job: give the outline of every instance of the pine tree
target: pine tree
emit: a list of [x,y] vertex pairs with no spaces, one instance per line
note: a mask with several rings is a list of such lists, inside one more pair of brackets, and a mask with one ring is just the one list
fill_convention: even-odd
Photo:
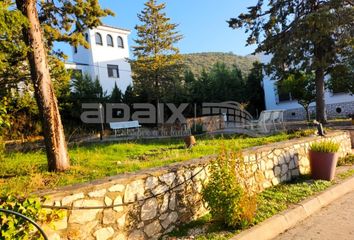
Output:
[[123,98],[121,90],[119,89],[115,81],[115,84],[110,96],[110,101],[113,103],[121,103]]
[[67,0],[50,1],[22,0],[11,1],[11,3],[15,2],[18,10],[26,21],[26,24],[22,24],[21,39],[26,47],[31,50],[25,53],[28,61],[31,77],[35,92],[35,96],[42,120],[43,130],[47,155],[49,171],[62,171],[66,170],[70,167],[70,163],[66,145],[64,132],[59,112],[59,109],[51,78],[49,67],[48,55],[51,51],[54,41],[64,41],[76,46],[80,44],[87,46],[83,33],[83,29],[94,27],[100,24],[100,18],[112,13],[107,10],[102,10],[99,5],[97,0],[88,0],[84,1],[78,0],[71,1]]
[[288,72],[299,71],[305,71],[310,74],[315,72],[316,96],[316,118],[321,122],[326,122],[327,118],[326,115],[324,94],[325,84],[324,80],[326,75],[329,74],[339,66],[343,66],[354,67],[350,64],[345,64],[353,61],[354,56],[353,47],[354,9],[352,1],[336,0],[299,0],[287,1],[281,0],[267,1],[259,0],[257,4],[249,8],[249,12],[230,19],[229,24],[231,28],[239,28],[244,27],[250,34],[246,44],[259,44],[255,52],[261,52],[272,55],[272,59],[267,68],[267,73],[275,73],[279,79],[285,76]]
[[135,27],[138,37],[135,41],[137,45],[133,47],[133,54],[136,59],[131,61],[133,72],[134,86],[141,95],[147,95],[147,101],[158,102],[162,97],[164,90],[169,88],[180,71],[181,58],[178,47],[173,46],[183,37],[176,32],[177,25],[169,23],[170,19],[162,12],[165,8],[166,4],[157,4],[155,0],[150,0],[145,3],[145,7],[138,16],[141,23],[142,24]]
[[124,103],[129,105],[133,103],[134,103],[135,94],[134,87],[133,89],[132,85],[129,85],[126,90],[123,96],[122,101]]

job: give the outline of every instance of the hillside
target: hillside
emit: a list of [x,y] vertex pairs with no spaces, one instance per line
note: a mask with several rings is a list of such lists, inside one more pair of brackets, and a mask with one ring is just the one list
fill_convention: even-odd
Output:
[[199,75],[204,68],[208,72],[214,64],[218,62],[224,63],[231,68],[233,65],[237,65],[244,75],[247,75],[252,67],[253,62],[257,60],[258,58],[254,56],[249,56],[245,57],[236,55],[231,53],[212,52],[202,53],[182,54],[185,60],[185,64],[190,68],[195,75]]

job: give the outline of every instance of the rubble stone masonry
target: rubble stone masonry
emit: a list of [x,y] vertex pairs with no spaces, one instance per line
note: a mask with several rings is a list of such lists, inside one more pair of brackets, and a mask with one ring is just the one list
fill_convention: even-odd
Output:
[[[209,162],[217,156],[208,156],[201,158],[133,173],[122,174],[93,182],[60,188],[54,191],[39,193],[50,198],[42,204],[48,207],[62,207],[66,217],[50,226],[43,226],[51,239],[100,240],[112,239],[117,240],[133,240],[156,239],[170,232],[177,226],[198,218],[207,212],[202,200],[201,192],[209,174],[208,168]],[[249,165],[252,172],[250,179],[252,183],[264,189],[292,179],[302,174],[309,173],[309,162],[306,154],[311,142],[323,140],[319,137],[307,137],[247,149],[242,151],[244,162]],[[344,156],[351,151],[350,133],[346,132],[333,132],[326,137],[341,144],[340,155]],[[256,172],[261,173],[260,178]]]

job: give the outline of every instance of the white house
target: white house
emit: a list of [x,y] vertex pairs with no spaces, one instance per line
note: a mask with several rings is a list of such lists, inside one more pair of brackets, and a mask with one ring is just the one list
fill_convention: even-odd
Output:
[[[296,100],[293,100],[290,93],[279,95],[276,83],[276,80],[273,80],[272,77],[264,74],[263,82],[263,86],[265,95],[265,102],[267,110],[278,110],[282,109],[286,110],[284,115],[285,119],[290,120],[302,120],[306,118],[306,114],[302,106],[298,104]],[[346,117],[350,114],[354,114],[354,96],[347,93],[342,93],[340,92],[336,93],[326,90],[325,95],[326,108],[327,114],[329,118]],[[261,55],[261,63],[269,63],[271,56],[267,55]],[[312,116],[316,115],[315,114],[315,103],[310,104],[310,111]]]
[[84,32],[85,37],[90,46],[91,47],[87,49],[82,46],[77,47],[73,47],[73,63],[66,63],[66,68],[81,72],[83,74],[89,74],[93,79],[98,78],[102,86],[103,90],[110,94],[116,82],[118,87],[123,93],[128,86],[132,84],[131,69],[130,65],[127,60],[129,57],[128,35],[131,34],[129,30],[104,25],[93,29],[89,29]]

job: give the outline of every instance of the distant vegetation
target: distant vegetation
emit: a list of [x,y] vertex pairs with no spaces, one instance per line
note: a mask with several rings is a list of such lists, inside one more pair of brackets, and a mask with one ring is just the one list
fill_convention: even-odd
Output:
[[253,62],[257,61],[259,59],[255,56],[239,56],[232,53],[212,52],[206,52],[204,53],[200,53],[184,54],[182,55],[185,63],[196,76],[200,75],[202,73],[203,69],[207,72],[211,70],[213,66],[217,63],[224,63],[228,68],[232,68],[235,64],[241,71],[243,76],[247,76],[250,72],[253,66]]

